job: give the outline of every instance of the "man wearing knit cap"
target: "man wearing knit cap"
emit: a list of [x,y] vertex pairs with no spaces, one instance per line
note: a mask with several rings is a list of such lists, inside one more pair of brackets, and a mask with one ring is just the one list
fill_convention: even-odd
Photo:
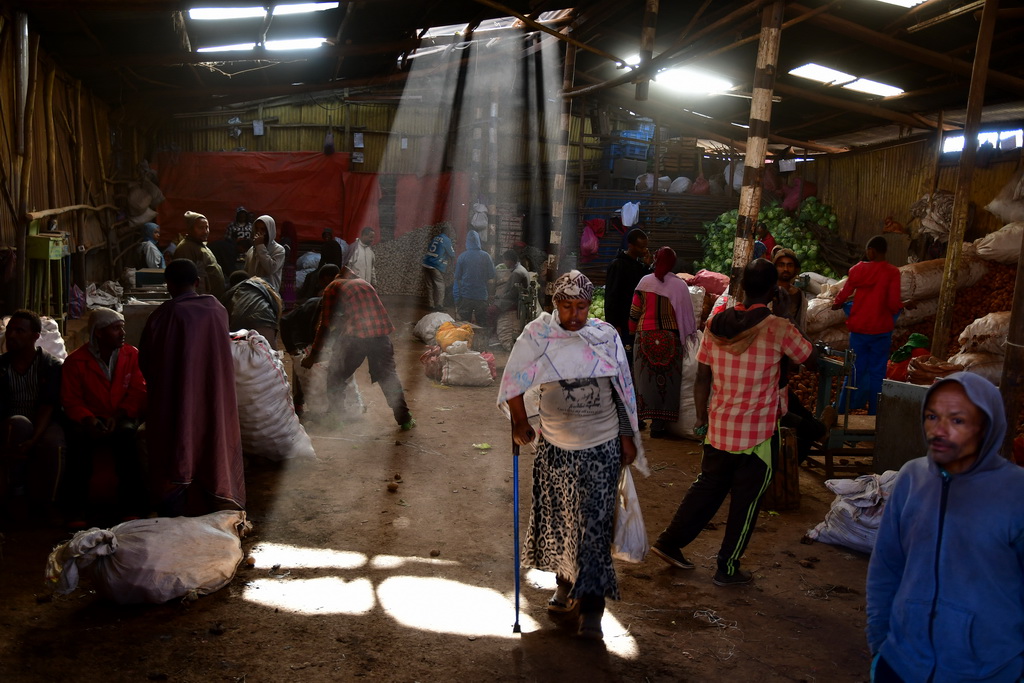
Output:
[[70,425],[70,451],[67,458],[66,501],[71,526],[84,528],[89,517],[88,502],[94,459],[100,451],[109,450],[113,457],[117,476],[118,518],[136,518],[149,511],[137,446],[137,430],[144,417],[147,400],[146,384],[138,365],[138,350],[125,342],[125,324],[122,314],[107,308],[95,308],[89,316],[90,341],[71,353],[64,363],[61,397]]
[[776,247],[772,259],[778,273],[778,288],[771,307],[774,315],[787,318],[803,333],[806,333],[807,301],[802,291],[792,284],[799,272],[800,266],[800,260],[792,249]]
[[201,294],[211,294],[216,297],[221,297],[225,290],[225,276],[215,256],[206,245],[210,232],[209,222],[204,215],[188,210],[184,215],[187,228],[186,238],[177,248],[174,253],[174,259],[186,259],[195,263],[200,275],[200,283],[197,291]]

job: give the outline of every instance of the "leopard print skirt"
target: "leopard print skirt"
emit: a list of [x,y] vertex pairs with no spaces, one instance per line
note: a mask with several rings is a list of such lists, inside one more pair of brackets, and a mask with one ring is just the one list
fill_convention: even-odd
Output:
[[533,503],[523,551],[523,566],[555,573],[572,581],[573,587],[570,596],[576,598],[586,595],[619,599],[619,594],[611,553],[617,490],[621,464],[621,440],[617,437],[607,442],[584,450],[567,450],[559,448],[541,438],[533,469]]

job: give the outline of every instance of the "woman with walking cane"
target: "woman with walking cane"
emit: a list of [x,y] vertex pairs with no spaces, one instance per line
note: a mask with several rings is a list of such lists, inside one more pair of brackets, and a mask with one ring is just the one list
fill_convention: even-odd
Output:
[[[620,598],[611,553],[620,468],[631,463],[644,475],[649,474],[639,436],[635,398],[625,351],[613,326],[588,317],[594,285],[577,269],[561,276],[554,284],[555,313],[544,313],[528,324],[514,346],[502,378],[498,404],[507,402],[512,423],[512,437],[516,446],[538,441],[533,471],[533,501],[524,546],[523,565],[556,574],[557,588],[548,603],[548,611],[567,613],[579,608],[579,636],[594,639],[603,638],[601,624],[606,598]],[[528,411],[540,414],[539,440],[528,420]]]

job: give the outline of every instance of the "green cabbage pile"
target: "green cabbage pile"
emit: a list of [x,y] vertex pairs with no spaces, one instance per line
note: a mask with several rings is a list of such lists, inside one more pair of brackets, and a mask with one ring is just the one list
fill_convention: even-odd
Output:
[[[819,254],[820,244],[806,224],[813,223],[825,228],[833,234],[837,233],[837,218],[831,207],[822,203],[815,197],[808,197],[800,205],[795,215],[785,210],[777,203],[762,208],[758,217],[759,222],[765,226],[779,245],[792,249],[800,259],[802,272],[815,272],[828,277],[837,277],[837,273]],[[701,241],[704,251],[704,258],[695,261],[695,268],[731,275],[732,258],[738,214],[737,209],[721,214],[713,221],[703,224],[706,232]]]

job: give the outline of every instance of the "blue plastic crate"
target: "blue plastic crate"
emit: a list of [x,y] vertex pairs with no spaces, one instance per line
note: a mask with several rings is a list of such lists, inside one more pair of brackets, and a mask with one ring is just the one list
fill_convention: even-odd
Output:
[[652,125],[650,132],[643,130],[622,130],[616,132],[622,138],[637,140],[650,141],[653,136],[654,130]]

